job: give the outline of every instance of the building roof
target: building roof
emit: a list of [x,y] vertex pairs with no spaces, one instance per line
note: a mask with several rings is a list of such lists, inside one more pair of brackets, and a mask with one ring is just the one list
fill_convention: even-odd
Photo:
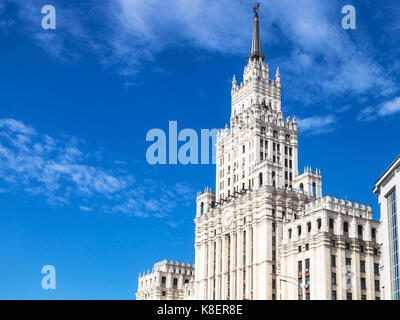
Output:
[[400,164],[400,154],[392,163],[383,173],[377,180],[375,183],[374,194],[376,191],[378,190],[376,190],[386,177],[396,166]]

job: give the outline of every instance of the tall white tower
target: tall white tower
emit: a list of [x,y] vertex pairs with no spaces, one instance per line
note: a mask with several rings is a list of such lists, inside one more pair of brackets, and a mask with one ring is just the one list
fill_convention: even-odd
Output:
[[260,29],[259,25],[258,4],[254,9],[254,24],[251,51],[247,65],[244,69],[242,82],[238,84],[235,75],[233,78],[231,95],[232,99],[230,126],[220,130],[217,138],[216,195],[217,202],[224,201],[238,193],[264,185],[293,188],[296,184],[298,173],[298,135],[296,119],[290,117],[284,118],[281,106],[281,83],[279,67],[276,71],[274,80],[270,78],[268,65],[264,63],[265,57],[261,51]]
[[195,290],[198,299],[273,299],[276,295],[276,288],[271,289],[275,280],[272,274],[280,271],[278,240],[282,238],[282,222],[295,216],[302,210],[307,201],[321,196],[321,177],[319,172],[313,174],[308,171],[299,177],[298,170],[298,135],[296,118],[284,118],[281,106],[281,82],[279,69],[276,70],[275,79],[270,79],[269,68],[261,51],[260,24],[257,4],[254,9],[254,24],[251,51],[244,69],[242,82],[238,84],[236,77],[233,77],[231,94],[232,98],[230,125],[220,130],[217,136],[216,153],[216,193],[207,188],[204,193],[197,194],[196,231],[195,247],[196,251]]

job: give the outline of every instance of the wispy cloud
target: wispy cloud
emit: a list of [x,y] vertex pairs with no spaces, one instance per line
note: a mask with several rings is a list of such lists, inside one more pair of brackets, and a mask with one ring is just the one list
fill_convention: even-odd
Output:
[[304,118],[302,119],[298,119],[298,125],[301,132],[312,135],[326,133],[330,132],[334,130],[334,126],[337,122],[337,118],[333,115],[328,115],[321,117],[317,116]]
[[149,216],[162,217],[168,216],[176,207],[189,205],[193,199],[193,193],[190,186],[184,183],[168,184],[156,180],[134,178],[132,174],[126,172],[126,163],[122,169],[112,161],[105,161],[95,152],[86,151],[87,145],[82,141],[73,137],[64,136],[55,138],[48,135],[39,134],[34,128],[14,119],[0,119],[0,189],[2,193],[22,190],[34,196],[39,196],[45,199],[49,204],[58,206],[73,205],[84,211],[116,212],[145,217]]
[[[181,49],[194,48],[213,53],[245,56],[249,52],[252,23],[252,12],[251,7],[254,3],[249,1],[229,0],[210,1],[206,0],[176,0],[168,1],[150,0],[146,1],[132,0],[104,0],[100,9],[96,1],[88,0],[73,10],[60,0],[54,0],[59,21],[55,32],[51,33],[39,29],[41,16],[40,9],[45,1],[21,0],[13,1],[18,7],[20,19],[28,21],[27,29],[31,30],[32,38],[53,56],[76,58],[83,54],[95,54],[102,64],[129,78],[134,78],[143,70],[159,70],[156,60],[158,54],[169,48]],[[268,48],[286,48],[279,57],[267,57],[275,63],[281,66],[283,80],[292,100],[300,99],[304,102],[312,102],[316,100],[349,92],[355,95],[370,93],[372,87],[375,95],[387,95],[396,91],[398,87],[373,55],[380,53],[369,42],[364,30],[357,29],[354,33],[342,29],[338,15],[342,5],[340,1],[278,0],[271,0],[261,6],[261,23],[264,51],[268,54]],[[0,3],[11,3],[7,0],[0,0]]]
[[400,97],[397,97],[393,99],[388,101],[376,107],[369,106],[361,110],[356,120],[368,122],[369,121],[373,121],[379,118],[381,118],[391,116],[395,114],[400,113]]

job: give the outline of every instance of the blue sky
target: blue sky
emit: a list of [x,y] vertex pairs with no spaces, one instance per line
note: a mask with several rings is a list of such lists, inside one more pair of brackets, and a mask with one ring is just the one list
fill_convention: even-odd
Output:
[[[168,130],[168,121],[177,120],[179,129],[223,128],[229,120],[231,79],[234,73],[240,81],[251,43],[253,1],[224,0],[208,1],[202,0],[146,1],[126,0],[82,1],[0,0],[0,166],[0,299],[134,299],[138,273],[164,258],[194,262],[194,223],[196,191],[215,184],[215,174],[213,165],[179,165],[151,166],[146,163],[146,133],[153,128]],[[374,216],[378,218],[377,201],[372,192],[374,182],[399,153],[400,90],[399,86],[400,6],[393,1],[316,1],[263,0],[260,10],[262,46],[271,70],[280,67],[283,89],[283,109],[285,116],[294,115],[299,119],[300,129],[299,168],[310,165],[323,171],[323,195],[333,195],[373,206]],[[54,265],[57,272],[57,289],[53,291],[41,289],[41,267],[48,264]],[[347,4],[355,5],[357,15],[357,30],[341,29],[341,7]],[[43,30],[41,8],[47,4],[53,4],[57,11],[57,30]]]

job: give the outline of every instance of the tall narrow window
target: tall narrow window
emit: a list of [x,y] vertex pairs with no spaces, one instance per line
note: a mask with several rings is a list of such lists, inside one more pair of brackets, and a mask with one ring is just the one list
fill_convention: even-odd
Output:
[[329,219],[329,227],[333,233],[334,230],[334,219]]
[[[391,274],[392,290],[391,295],[393,300],[400,300],[400,275],[399,271],[398,242],[397,217],[396,192],[395,188],[387,198],[389,221],[390,247],[391,259],[391,263],[390,270]],[[375,290],[377,290],[377,287],[375,283]],[[374,252],[375,255],[375,249]]]

